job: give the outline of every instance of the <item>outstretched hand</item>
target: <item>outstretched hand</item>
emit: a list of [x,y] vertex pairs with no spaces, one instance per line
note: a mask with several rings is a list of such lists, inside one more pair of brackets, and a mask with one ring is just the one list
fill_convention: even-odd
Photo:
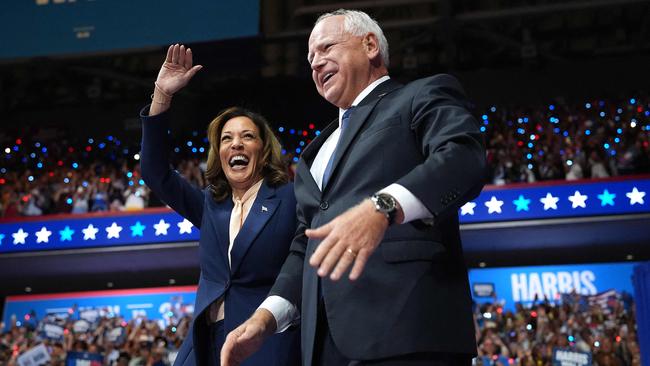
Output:
[[235,366],[239,365],[247,358],[259,349],[267,338],[275,332],[277,325],[274,317],[267,309],[258,309],[249,319],[228,334],[222,347],[220,359],[221,359],[221,366]]
[[355,280],[359,278],[363,271],[366,263],[381,241],[388,226],[388,221],[384,215],[376,211],[371,201],[367,199],[350,209],[319,228],[306,230],[306,235],[311,239],[321,239],[319,246],[309,260],[309,264],[318,269],[318,275],[322,277],[329,276],[332,281],[339,280],[346,271],[352,266],[349,276],[349,280]]
[[203,67],[200,65],[193,66],[192,52],[190,48],[187,48],[183,45],[176,44],[169,47],[167,53],[166,58],[159,72],[156,82],[157,87],[166,94],[171,96],[188,84],[189,80]]

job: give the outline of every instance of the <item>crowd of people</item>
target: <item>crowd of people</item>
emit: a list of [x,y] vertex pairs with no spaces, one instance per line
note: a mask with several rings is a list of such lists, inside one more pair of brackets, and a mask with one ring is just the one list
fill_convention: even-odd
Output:
[[639,347],[637,338],[634,301],[629,294],[619,294],[612,291],[608,294],[590,297],[576,294],[565,294],[557,304],[547,301],[539,301],[527,307],[517,304],[515,311],[504,311],[503,304],[497,302],[484,304],[476,307],[475,314],[478,350],[478,364],[500,366],[516,365],[521,366],[553,366],[554,350],[559,350],[582,353],[596,366],[634,366],[641,365]]
[[[515,311],[504,310],[505,304],[497,302],[475,305],[476,336],[479,355],[475,361],[475,365],[496,366],[553,366],[553,350],[581,352],[590,356],[594,366],[634,366],[641,365],[636,333],[635,308],[632,296],[615,293],[594,302],[595,296],[589,297],[573,293],[563,295],[558,302],[539,301],[527,306],[517,303]],[[191,318],[187,315],[176,317],[173,322],[165,324],[159,320],[137,318],[127,321],[118,316],[109,316],[105,313],[83,330],[74,326],[79,319],[72,317],[58,323],[64,328],[63,337],[59,339],[50,339],[43,330],[43,325],[49,322],[48,318],[29,322],[15,322],[6,326],[0,338],[0,364],[11,366],[17,365],[17,358],[26,351],[43,342],[50,354],[52,366],[65,365],[67,352],[86,352],[93,355],[101,355],[105,366],[171,365],[184,338],[187,334]]]
[[[0,339],[0,364],[10,366],[20,365],[18,359],[27,351],[41,344],[46,347],[50,359],[46,364],[50,366],[65,366],[67,358],[76,353],[86,354],[86,359],[102,359],[101,365],[110,366],[158,366],[171,365],[183,340],[187,335],[191,318],[187,316],[183,317],[175,324],[164,326],[158,321],[139,317],[126,322],[123,318],[116,316],[109,317],[104,315],[81,329],[74,324],[80,319],[68,319],[53,322],[49,319],[43,319],[37,322],[15,322],[5,329]],[[52,336],[43,330],[46,324],[56,324],[64,329],[62,336]]]
[[[476,110],[485,135],[488,152],[489,173],[488,182],[495,185],[548,180],[573,180],[650,173],[650,98],[640,99],[631,98],[570,104],[561,102],[531,108],[490,106]],[[113,136],[100,139],[45,139],[5,136],[1,138],[4,156],[0,161],[0,214],[6,218],[63,213],[82,213],[102,211],[134,210],[163,205],[156,197],[152,196],[141,178],[137,143],[128,144]],[[200,186],[205,184],[204,172],[208,146],[207,141],[198,138],[195,130],[187,136],[176,137],[173,160],[178,171]],[[302,149],[320,132],[311,125],[302,130],[278,127],[277,132],[285,148],[283,152],[290,171]]]
[[486,138],[490,171],[490,183],[499,185],[519,182],[528,183],[543,180],[573,180],[650,173],[650,98],[631,98],[615,100],[594,100],[581,103],[570,103],[558,102],[532,108],[512,107],[488,107],[481,117]]

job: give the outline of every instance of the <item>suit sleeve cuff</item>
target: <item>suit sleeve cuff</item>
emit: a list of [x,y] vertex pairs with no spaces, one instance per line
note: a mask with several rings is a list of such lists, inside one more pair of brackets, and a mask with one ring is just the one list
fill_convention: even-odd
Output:
[[279,296],[273,295],[266,298],[258,308],[265,309],[271,312],[275,319],[277,326],[276,333],[282,333],[299,320],[299,313],[296,307],[289,301]]
[[417,220],[424,220],[433,218],[432,214],[417,197],[402,185],[395,183],[379,191],[379,192],[388,194],[395,198],[402,209],[404,215],[404,219],[403,223],[406,223]]

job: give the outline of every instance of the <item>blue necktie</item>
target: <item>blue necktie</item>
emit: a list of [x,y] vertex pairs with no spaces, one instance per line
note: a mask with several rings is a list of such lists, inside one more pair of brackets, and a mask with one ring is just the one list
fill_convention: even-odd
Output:
[[341,122],[339,138],[335,149],[332,154],[330,158],[323,174],[321,189],[322,189],[326,186],[328,182],[332,172],[333,164],[337,155],[337,152],[340,146],[343,139],[347,124],[348,124],[350,116],[354,107],[351,107],[345,111],[342,117]]

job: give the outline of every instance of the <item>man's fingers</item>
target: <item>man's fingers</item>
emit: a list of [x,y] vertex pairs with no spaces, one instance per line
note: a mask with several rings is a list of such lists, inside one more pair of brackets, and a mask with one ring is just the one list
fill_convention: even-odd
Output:
[[221,366],[227,366],[236,365],[236,361],[234,359],[234,355],[236,352],[235,348],[237,345],[237,340],[240,334],[239,329],[235,329],[227,335],[227,336],[221,351]]
[[351,248],[347,248],[343,250],[339,260],[331,274],[330,277],[331,280],[336,281],[340,279],[350,266],[350,265],[354,263],[357,255]]
[[365,249],[361,249],[357,255],[355,260],[354,265],[350,273],[349,278],[352,282],[353,281],[357,280],[361,275],[365,267],[367,261],[370,255],[369,251]]
[[315,229],[307,229],[304,233],[311,239],[322,239],[324,238],[331,232],[332,228],[332,222],[331,222]]
[[231,337],[230,333],[226,338],[221,350],[221,357],[220,355],[221,362],[221,366],[227,366],[231,365],[230,358],[231,360],[230,356],[232,352],[233,344],[234,343],[231,338]]
[[335,267],[339,263],[342,258],[345,249],[342,244],[338,242],[332,246],[325,255],[318,268],[318,272],[319,276],[323,277],[328,275]]
[[311,257],[309,263],[313,266],[319,266],[321,262],[329,250],[329,247],[334,240],[330,236],[332,229],[332,224],[331,222],[315,229],[306,229],[305,234],[311,239],[324,239],[319,245],[315,252]]
[[337,239],[331,236],[327,236],[318,246],[313,254],[310,258],[309,263],[314,267],[319,267],[331,248],[335,243]]

